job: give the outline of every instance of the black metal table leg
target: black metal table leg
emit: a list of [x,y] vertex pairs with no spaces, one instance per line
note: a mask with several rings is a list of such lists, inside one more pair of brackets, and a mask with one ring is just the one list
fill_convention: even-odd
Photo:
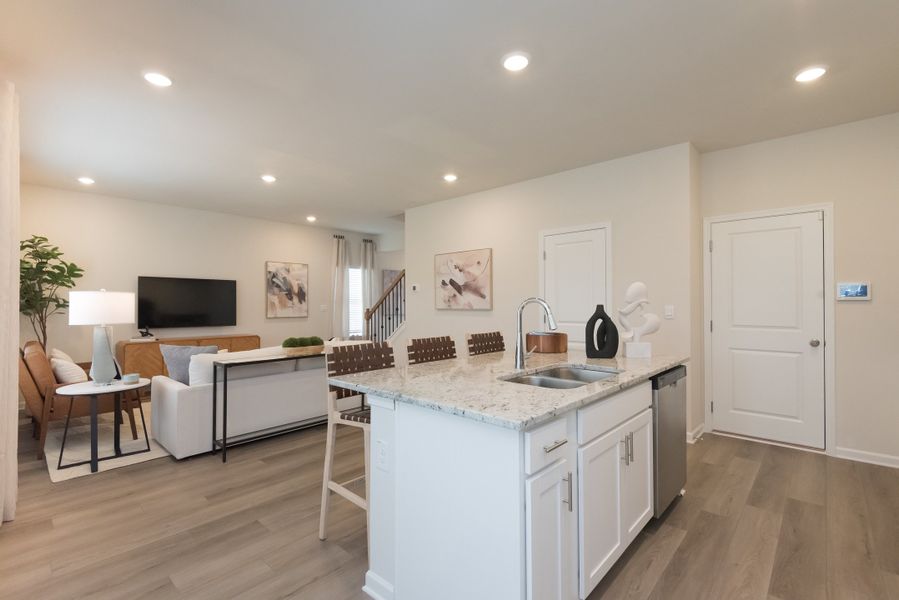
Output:
[[[67,414],[65,427],[59,455],[57,469],[62,469],[62,461],[67,435],[69,426],[73,403],[75,398],[70,396],[69,401],[69,408]],[[42,425],[46,427],[46,424]]]
[[228,369],[226,365],[223,368],[223,398],[222,417],[223,421],[222,436],[222,462],[226,463],[227,443],[227,412],[228,390]]
[[91,459],[90,464],[91,472],[94,473],[98,471],[98,395],[90,395],[90,401],[91,417],[90,421],[91,425]]
[[120,456],[122,455],[120,439],[120,422],[122,419],[121,408],[121,392],[116,392],[114,396],[114,452],[115,456]]
[[218,366],[213,362],[213,390],[212,413],[212,453],[215,454],[217,450],[216,446],[217,440],[217,401],[218,381],[217,383]]

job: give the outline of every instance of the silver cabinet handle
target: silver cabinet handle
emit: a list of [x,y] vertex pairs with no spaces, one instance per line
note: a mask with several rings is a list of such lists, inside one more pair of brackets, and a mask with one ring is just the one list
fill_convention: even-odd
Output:
[[629,461],[628,438],[627,434],[621,442],[624,446],[624,450],[622,458],[626,466],[630,464]]
[[568,511],[573,513],[573,487],[572,472],[568,472],[567,477],[563,478],[563,481],[567,482],[567,500],[562,499],[562,502],[568,505]]
[[563,440],[558,440],[549,445],[543,447],[545,453],[549,453],[568,443],[568,439],[561,439]]
[[820,346],[821,341],[817,339],[813,339],[809,341],[809,345],[812,347],[816,347]]
[[628,435],[629,443],[629,463],[634,462],[634,444],[633,439],[634,433],[630,432]]

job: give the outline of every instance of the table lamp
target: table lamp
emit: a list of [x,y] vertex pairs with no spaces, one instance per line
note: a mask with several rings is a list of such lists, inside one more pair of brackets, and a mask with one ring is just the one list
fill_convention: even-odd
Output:
[[110,292],[101,289],[100,291],[73,291],[69,293],[69,325],[94,325],[92,363],[89,375],[97,385],[110,385],[119,373],[119,369],[114,359],[112,347],[112,324],[133,324],[135,320],[135,294],[130,292]]

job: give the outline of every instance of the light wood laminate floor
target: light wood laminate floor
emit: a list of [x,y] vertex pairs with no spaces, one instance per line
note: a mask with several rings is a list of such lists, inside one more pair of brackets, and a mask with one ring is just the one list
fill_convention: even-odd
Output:
[[[217,457],[203,456],[179,462],[163,459],[52,485],[43,464],[33,459],[33,444],[24,427],[20,440],[20,494],[17,520],[0,528],[0,598],[52,599],[63,598],[255,598],[360,599],[367,558],[364,513],[340,498],[333,500],[330,539],[321,543],[317,534],[325,430],[317,428],[233,449],[226,466]],[[688,449],[689,474],[688,493],[660,520],[651,523],[591,596],[590,600],[629,598],[676,600],[740,598],[774,600],[837,599],[899,599],[899,471],[709,434]],[[339,477],[352,477],[362,472],[362,438],[356,431],[345,431],[340,434],[336,464]]]

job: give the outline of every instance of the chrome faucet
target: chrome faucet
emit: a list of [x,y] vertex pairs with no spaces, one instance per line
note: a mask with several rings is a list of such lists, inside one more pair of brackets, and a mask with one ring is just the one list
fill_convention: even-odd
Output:
[[521,370],[525,368],[525,363],[526,353],[525,353],[522,327],[522,313],[526,305],[533,303],[537,303],[543,308],[547,318],[548,325],[551,330],[556,330],[557,326],[552,312],[545,300],[537,297],[526,298],[519,306],[517,313],[517,326],[515,356],[515,370]]

